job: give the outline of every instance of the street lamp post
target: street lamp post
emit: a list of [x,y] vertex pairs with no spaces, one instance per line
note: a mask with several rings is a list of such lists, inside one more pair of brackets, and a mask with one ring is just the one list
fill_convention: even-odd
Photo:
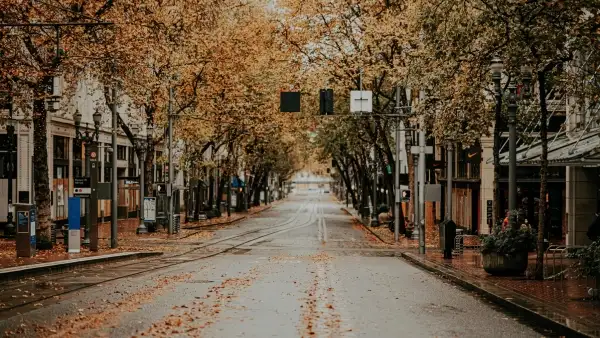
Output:
[[[139,125],[135,124],[130,128],[132,132],[135,137],[133,146],[138,150],[138,159],[140,174],[139,172],[140,177],[139,204],[140,208],[139,219],[140,222],[136,231],[137,234],[144,234],[148,233],[148,229],[145,225],[144,214],[144,205],[143,207],[145,188],[145,161],[147,148],[147,144],[145,143],[144,136],[140,134],[141,129]],[[147,125],[147,135],[152,133],[153,129],[151,125]]]
[[[515,212],[517,207],[517,183],[516,174],[517,164],[516,147],[517,138],[516,127],[517,121],[516,116],[518,108],[517,99],[529,98],[530,94],[530,85],[532,78],[532,69],[524,64],[521,68],[523,87],[520,93],[517,93],[517,87],[513,79],[508,86],[508,106],[509,148],[509,222],[510,228],[515,228],[517,220],[517,216]],[[496,112],[500,112],[501,108],[502,100],[501,80],[503,67],[502,60],[495,56],[491,63],[490,68],[492,75],[492,79],[494,83],[494,87],[496,102]],[[544,120],[542,123],[546,123]]]
[[[377,187],[378,175],[377,156],[375,146],[373,148],[373,185],[372,190],[373,188],[372,203],[372,209],[373,207],[372,213],[371,226],[378,226],[377,201]],[[374,125],[375,127],[375,122]]]
[[13,171],[14,165],[12,157],[12,152],[14,145],[15,147],[13,140],[15,132],[14,120],[12,115],[13,111],[13,106],[11,101],[9,108],[9,113],[6,127],[8,142],[8,182],[7,186],[8,194],[8,207],[6,232],[12,235],[14,233],[15,227],[13,223],[13,212],[12,208],[13,200],[13,185],[12,187],[13,179]]
[[[86,162],[85,173],[86,177],[90,177],[90,146],[96,144],[98,140],[100,123],[101,121],[101,115],[98,110],[92,115],[94,126],[93,132],[91,134],[86,122],[86,126],[83,132],[80,130],[82,115],[77,109],[73,116],[76,133],[76,140],[81,144],[85,146],[85,152]],[[81,245],[89,245],[90,243],[89,232],[91,224],[90,201],[88,197],[85,201],[86,217],[86,222],[84,230],[84,239]]]
[[516,115],[518,107],[516,100],[516,86],[513,80],[511,81],[508,87],[509,92],[508,97],[508,116],[509,138],[509,224],[513,229],[516,221],[514,212],[516,209],[517,204],[516,202],[517,198],[516,165],[517,167],[516,148],[517,135],[516,132]]

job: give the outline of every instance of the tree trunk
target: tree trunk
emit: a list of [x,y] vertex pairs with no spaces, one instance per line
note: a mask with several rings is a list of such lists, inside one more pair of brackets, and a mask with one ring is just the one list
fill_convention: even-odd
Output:
[[210,170],[209,179],[209,192],[208,207],[212,209],[215,203],[214,188],[215,179],[214,174],[214,169],[212,169]]
[[548,151],[547,128],[547,121],[548,115],[546,98],[545,77],[545,70],[538,72],[539,93],[540,101],[540,140],[542,148],[540,168],[540,195],[539,199],[537,245],[537,253],[535,275],[535,279],[539,280],[543,280],[544,274],[544,238],[546,215],[547,176],[548,166]]
[[220,178],[219,176],[219,182],[217,189],[217,199],[216,197],[217,209],[220,216],[221,214],[221,207],[223,198],[223,194],[225,189],[225,179],[223,174],[222,173]]
[[[37,221],[40,227],[40,236],[45,239],[50,240],[51,234],[51,201],[47,146],[48,142],[47,137],[47,120],[48,114],[45,105],[45,83],[41,83],[34,91],[36,96],[33,105],[34,148],[33,159],[34,175],[35,202],[37,209]],[[46,78],[44,82],[49,81]]]
[[195,199],[196,204],[195,208],[194,217],[195,220],[198,220],[199,218],[200,209],[202,204],[201,202],[203,194],[202,195],[203,190],[202,185],[200,180],[198,180],[197,187],[196,186],[197,191],[196,200]]
[[145,154],[143,175],[144,173],[145,177],[144,176],[145,183],[145,189],[144,196],[153,196],[153,191],[154,177],[153,172],[154,152],[154,148],[150,135],[148,138],[148,143],[149,147]]

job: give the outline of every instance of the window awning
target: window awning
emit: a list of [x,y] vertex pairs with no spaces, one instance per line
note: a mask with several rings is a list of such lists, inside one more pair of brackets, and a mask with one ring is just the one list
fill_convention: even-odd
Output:
[[[561,134],[548,140],[548,166],[600,166],[600,128],[595,128],[589,131],[571,132]],[[532,144],[519,146],[517,150],[517,161],[519,165],[524,165],[539,166],[542,151],[541,142],[538,140]],[[500,165],[508,165],[508,152],[505,152],[500,155]],[[493,159],[489,159],[487,162],[492,163]]]

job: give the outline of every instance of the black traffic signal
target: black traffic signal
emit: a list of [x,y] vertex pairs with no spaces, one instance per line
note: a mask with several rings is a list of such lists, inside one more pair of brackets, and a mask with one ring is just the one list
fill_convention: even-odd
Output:
[[320,114],[323,115],[333,115],[334,111],[333,110],[333,90],[331,89],[321,89],[320,92]]
[[301,97],[300,92],[280,92],[280,112],[300,112],[300,107]]

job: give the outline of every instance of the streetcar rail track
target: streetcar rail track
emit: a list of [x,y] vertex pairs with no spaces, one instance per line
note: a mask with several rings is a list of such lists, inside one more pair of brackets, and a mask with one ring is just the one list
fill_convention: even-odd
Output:
[[[126,278],[157,271],[179,265],[192,262],[214,257],[228,252],[260,239],[297,228],[308,226],[316,220],[315,215],[315,209],[317,205],[313,203],[308,220],[298,224],[294,224],[307,205],[313,202],[312,198],[301,205],[291,218],[281,223],[253,230],[230,236],[199,246],[176,255],[153,260],[153,262],[163,262],[153,267],[143,269],[126,274],[93,282],[83,283],[83,285],[71,288],[67,290],[46,295],[42,297],[38,297],[29,301],[0,309],[0,314],[4,314],[11,311],[28,306],[35,306],[34,304],[50,299],[90,288],[97,285],[111,282]],[[210,247],[227,241],[255,233],[282,227],[286,228],[275,230],[252,238],[208,254],[183,260],[176,260],[179,258],[204,248]],[[137,265],[142,266],[144,262],[138,261],[118,266],[119,269]],[[59,273],[58,276],[64,273]]]

